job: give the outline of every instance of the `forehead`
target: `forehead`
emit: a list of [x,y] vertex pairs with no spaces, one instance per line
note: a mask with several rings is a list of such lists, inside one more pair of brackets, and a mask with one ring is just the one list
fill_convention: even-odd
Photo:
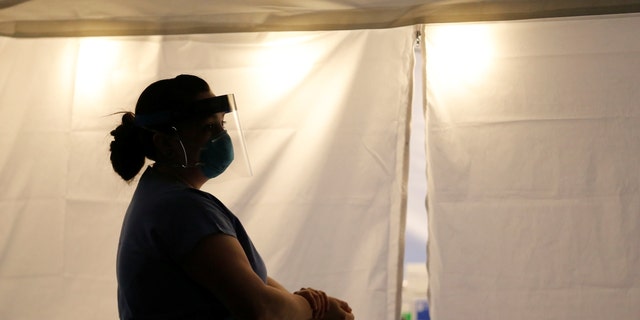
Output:
[[224,112],[218,112],[207,116],[206,116],[200,119],[199,118],[200,122],[222,121],[224,118],[226,113]]
[[220,123],[224,120],[225,112],[218,112],[212,114],[187,120],[179,124],[179,127],[186,128],[184,129],[191,128],[197,128],[203,125],[209,124]]

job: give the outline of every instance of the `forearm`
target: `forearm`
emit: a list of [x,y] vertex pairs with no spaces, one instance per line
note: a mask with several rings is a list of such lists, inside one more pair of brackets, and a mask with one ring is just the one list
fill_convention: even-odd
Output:
[[301,297],[304,303],[294,302],[300,310],[289,310],[295,313],[290,313],[280,316],[284,319],[302,319],[298,316],[302,314],[303,319],[324,319],[326,313],[332,313],[334,316],[339,315],[345,319],[353,319],[352,311],[347,303],[338,299],[326,296],[324,292],[308,288],[304,288],[294,294],[290,294],[287,289],[274,279],[269,277],[267,279],[267,287],[269,287],[275,292],[279,291],[286,296],[292,296],[299,301]]
[[[269,286],[273,288],[281,291],[287,294],[291,293],[282,285],[277,281],[274,279],[268,276],[267,281],[267,286]],[[301,300],[298,298],[302,297],[304,301],[305,301],[308,308],[305,308],[305,310],[310,308],[312,317],[315,313],[312,304],[307,297],[301,295],[295,294],[294,293],[294,298],[298,300]]]
[[271,280],[271,285],[266,284],[253,270],[239,242],[234,237],[223,235],[212,235],[202,240],[189,256],[183,261],[185,270],[194,280],[210,290],[232,314],[234,319],[275,319],[308,320],[312,318],[311,308],[304,298],[282,290],[282,286]]
[[287,292],[289,292],[286,288],[274,279],[270,277],[268,277],[267,280],[267,285],[281,290]]
[[312,319],[312,310],[309,304],[305,298],[288,292],[280,285],[276,282],[274,287],[269,282],[266,291],[268,292],[263,305],[264,310],[267,310],[267,319]]

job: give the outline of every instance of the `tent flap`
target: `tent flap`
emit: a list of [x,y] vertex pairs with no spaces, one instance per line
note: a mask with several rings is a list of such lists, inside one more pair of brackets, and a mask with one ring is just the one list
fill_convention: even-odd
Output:
[[434,319],[636,319],[640,313],[640,186],[640,169],[637,158],[640,153],[640,91],[640,37],[634,32],[640,25],[637,15],[584,19],[563,19],[426,26],[427,78],[427,126],[430,242],[429,246],[430,302]]
[[109,133],[121,119],[112,113],[132,109],[141,91],[151,82],[183,73],[196,74],[207,80],[215,94],[235,93],[253,172],[253,177],[217,177],[202,187],[223,201],[242,221],[264,259],[270,275],[292,291],[311,286],[348,301],[360,319],[391,319],[396,317],[401,283],[402,230],[405,187],[407,118],[411,99],[415,31],[413,26],[383,30],[354,30],[334,32],[301,32],[221,34],[178,36],[23,39],[0,37],[0,201],[0,319],[116,319],[115,257],[122,217],[135,187],[124,182],[113,172],[109,162]]

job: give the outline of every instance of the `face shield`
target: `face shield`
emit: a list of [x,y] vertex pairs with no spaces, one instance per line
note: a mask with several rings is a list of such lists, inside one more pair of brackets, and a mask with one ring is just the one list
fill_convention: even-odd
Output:
[[225,129],[230,137],[232,142],[234,153],[234,160],[220,176],[214,179],[219,181],[252,176],[252,171],[245,142],[245,139],[240,120],[234,95],[230,94],[228,95],[218,96],[210,99],[215,100],[224,108],[225,116]]

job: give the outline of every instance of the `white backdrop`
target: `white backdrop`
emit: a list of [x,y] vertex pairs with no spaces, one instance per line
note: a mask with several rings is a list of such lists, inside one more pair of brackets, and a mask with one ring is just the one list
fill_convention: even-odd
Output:
[[428,184],[430,300],[433,319],[601,319],[634,320],[640,317],[640,95],[640,18],[636,15],[570,19],[451,25],[430,25],[426,27]]
[[302,286],[318,287],[351,303],[359,319],[393,319],[396,313],[402,252],[407,124],[412,86],[414,27],[382,30],[298,33],[255,33],[158,37],[18,39],[0,38],[0,319],[116,319],[115,252],[122,216],[134,188],[119,180],[108,164],[109,132],[120,119],[109,113],[132,109],[139,93],[149,82],[183,73],[194,73],[208,80],[216,94],[235,93],[255,176],[206,185],[204,189],[215,194],[241,218],[265,259],[271,275],[293,291]]

